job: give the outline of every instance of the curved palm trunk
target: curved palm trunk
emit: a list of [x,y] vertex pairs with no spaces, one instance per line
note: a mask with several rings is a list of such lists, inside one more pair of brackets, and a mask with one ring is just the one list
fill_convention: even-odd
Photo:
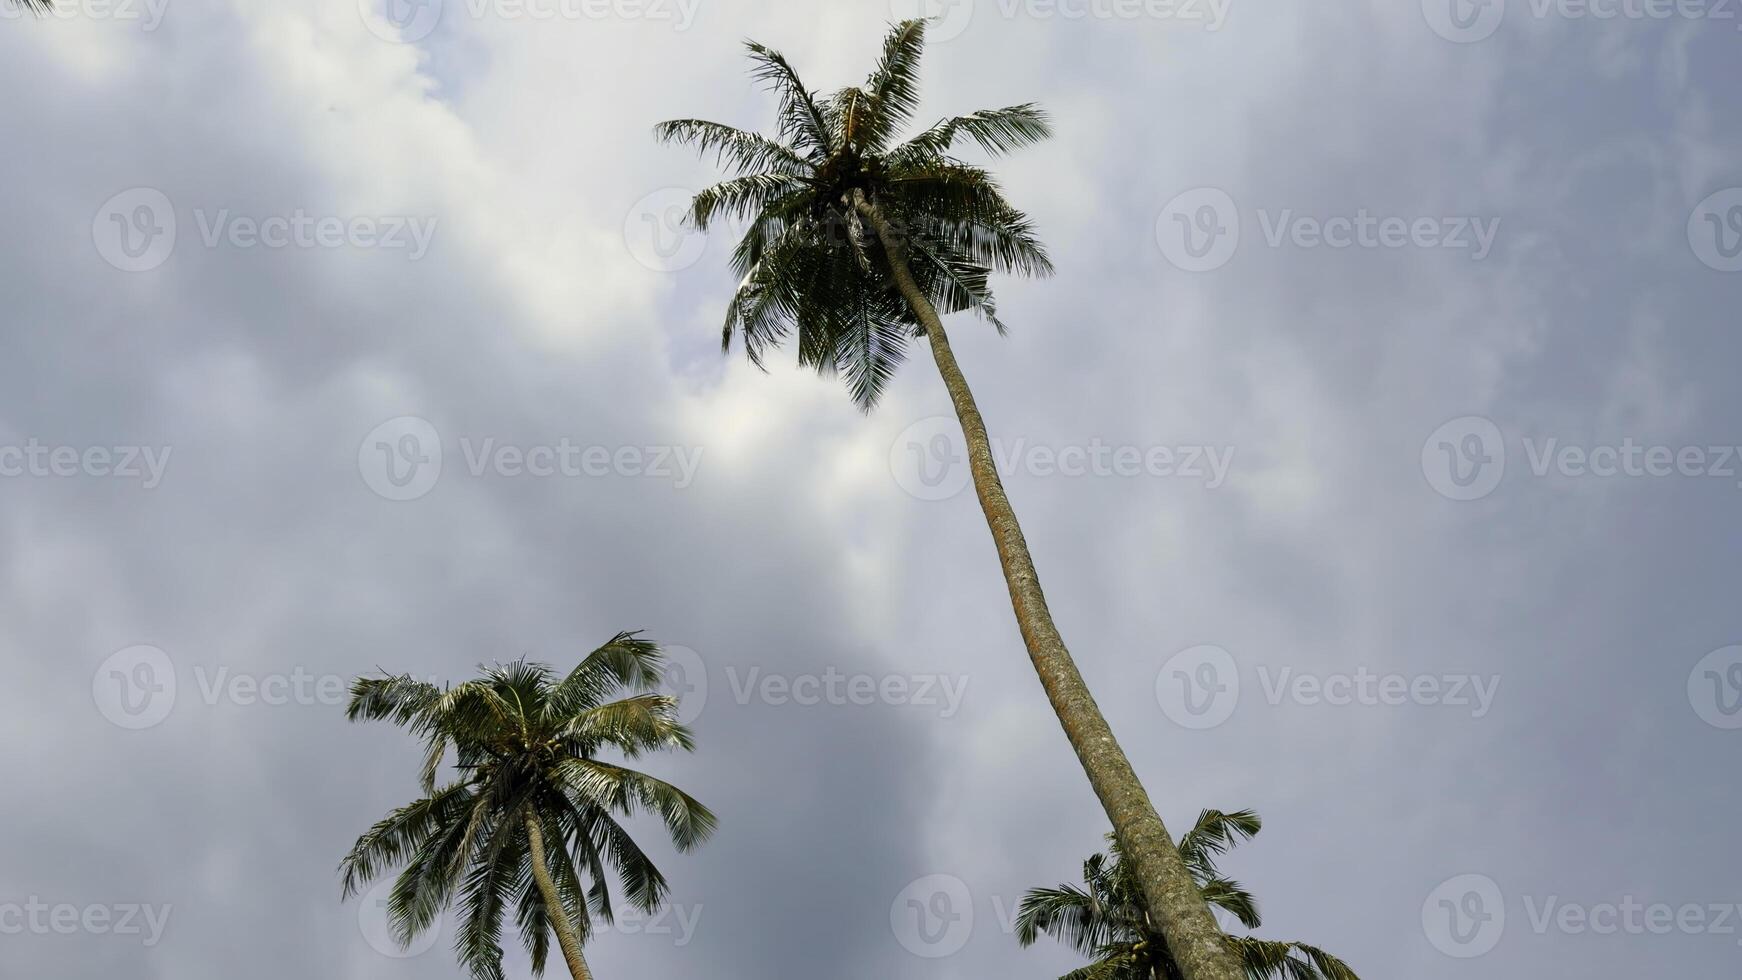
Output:
[[1054,624],[1021,529],[996,470],[988,433],[966,380],[953,355],[941,320],[911,274],[900,236],[876,205],[854,190],[854,206],[873,228],[885,249],[896,285],[926,330],[932,352],[962,427],[974,485],[999,555],[1021,635],[1048,698],[1110,821],[1119,844],[1135,864],[1150,919],[1158,923],[1187,980],[1245,980],[1244,967],[1231,951],[1138,778],[1089,691]]
[[545,902],[547,914],[570,973],[574,980],[591,980],[592,976],[582,955],[580,942],[574,931],[548,868],[541,824],[537,816],[531,809],[526,809],[525,817],[533,876]]

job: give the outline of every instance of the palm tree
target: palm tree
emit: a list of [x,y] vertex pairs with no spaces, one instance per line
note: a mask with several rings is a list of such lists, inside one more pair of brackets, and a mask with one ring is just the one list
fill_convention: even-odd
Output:
[[10,4],[18,5],[37,14],[47,14],[53,9],[53,0],[5,0]]
[[[547,666],[523,661],[482,668],[482,677],[442,689],[406,675],[360,678],[353,684],[348,716],[352,721],[385,720],[412,730],[427,746],[420,780],[424,797],[397,809],[361,836],[340,866],[346,898],[393,867],[401,867],[386,908],[398,940],[409,943],[453,903],[462,912],[455,950],[477,980],[503,980],[500,940],[504,915],[511,904],[535,973],[542,976],[553,931],[573,980],[591,977],[581,951],[595,916],[608,924],[613,913],[605,865],[614,865],[626,899],[637,908],[652,912],[668,892],[664,877],[615,818],[642,809],[658,814],[681,852],[707,839],[717,823],[712,813],[681,790],[650,775],[597,758],[602,750],[614,749],[631,760],[648,751],[694,748],[691,733],[675,720],[676,699],[654,693],[665,660],[657,645],[625,632],[586,656],[567,677],[556,677]],[[455,762],[453,780],[438,786],[437,777],[450,750]],[[633,695],[609,701],[627,688]]]
[[1082,679],[1053,622],[1019,523],[995,469],[988,431],[952,350],[939,314],[972,310],[1002,332],[988,280],[992,271],[1045,276],[1052,268],[1027,216],[1008,202],[991,174],[950,154],[965,139],[995,157],[1049,137],[1048,119],[1033,103],[944,119],[903,142],[895,142],[916,109],[924,20],[895,24],[866,85],[814,97],[782,54],[750,41],[753,75],[778,97],[778,133],[770,137],[699,119],[672,120],[656,127],[661,140],[690,146],[732,168],[737,175],[694,196],[688,219],[701,231],[722,218],[744,220],[748,226],[731,259],[743,282],[728,306],[723,333],[726,350],[736,335],[754,364],[795,332],[799,364],[842,376],[860,409],[870,411],[901,360],[910,336],[926,339],[964,432],[971,475],[1000,559],[1021,634],[1040,681],[1142,885],[1148,909],[1169,935],[1188,980],[1241,980],[1241,970],[1135,773]]
[[[1149,922],[1129,863],[1110,834],[1110,852],[1093,856],[1084,863],[1084,887],[1069,885],[1029,890],[1018,908],[1017,939],[1026,948],[1044,933],[1095,959],[1090,965],[1067,973],[1061,980],[1178,980],[1184,975],[1163,934],[1148,926]],[[1219,873],[1214,860],[1240,841],[1254,836],[1262,829],[1259,815],[1249,810],[1230,813],[1205,809],[1193,829],[1181,838],[1179,850],[1206,900],[1230,914],[1250,930],[1261,925],[1255,899],[1241,885]],[[1359,980],[1341,959],[1305,943],[1266,940],[1250,936],[1225,936],[1228,948],[1239,956],[1251,980]]]

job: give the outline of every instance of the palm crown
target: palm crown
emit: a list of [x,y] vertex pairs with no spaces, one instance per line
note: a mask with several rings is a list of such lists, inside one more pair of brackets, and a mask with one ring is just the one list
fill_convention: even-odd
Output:
[[[655,129],[661,140],[693,146],[737,175],[694,196],[688,219],[701,231],[723,218],[747,224],[731,262],[742,282],[729,306],[721,341],[726,349],[738,334],[748,357],[760,367],[765,353],[796,330],[799,364],[842,376],[858,406],[869,411],[903,357],[907,339],[924,331],[892,281],[887,247],[901,248],[924,295],[943,313],[974,310],[1003,332],[988,279],[992,271],[1039,275],[1052,269],[1027,216],[1007,202],[991,174],[950,154],[965,139],[996,156],[1050,136],[1046,116],[1031,103],[945,119],[902,142],[896,142],[918,107],[918,72],[926,22],[912,19],[895,25],[885,41],[881,59],[865,83],[827,96],[813,96],[781,53],[747,41],[756,77],[778,96],[777,137],[770,137],[699,119],[669,120]],[[876,205],[900,241],[884,241],[862,221],[860,200]]]
[[[1167,949],[1166,939],[1147,925],[1142,896],[1130,865],[1113,842],[1109,853],[1094,855],[1083,864],[1084,887],[1069,885],[1029,890],[1018,908],[1017,939],[1024,947],[1033,944],[1042,933],[1054,936],[1095,961],[1060,980],[1178,980],[1182,974]],[[1261,925],[1255,898],[1240,885],[1219,872],[1215,860],[1238,842],[1255,836],[1261,828],[1261,818],[1251,810],[1228,813],[1205,809],[1193,829],[1181,837],[1178,849],[1207,903],[1224,910],[1249,929]],[[1240,955],[1249,977],[1295,980],[1358,980],[1356,974],[1339,959],[1311,945],[1227,935],[1224,939]]]
[[[394,811],[361,836],[340,867],[347,897],[392,867],[402,866],[386,908],[398,939],[405,943],[430,926],[451,902],[462,910],[455,948],[474,977],[501,980],[501,918],[511,905],[536,973],[543,973],[552,928],[570,920],[584,939],[592,915],[611,922],[612,905],[605,866],[615,866],[626,899],[642,910],[655,909],[667,891],[667,881],[615,817],[644,809],[658,814],[680,851],[703,842],[716,825],[713,814],[677,787],[597,756],[610,748],[631,759],[650,751],[693,748],[692,734],[675,719],[676,700],[652,692],[661,677],[664,656],[655,644],[624,632],[590,654],[569,674],[560,678],[544,665],[524,661],[484,668],[482,677],[444,689],[403,675],[357,680],[347,715],[352,720],[386,720],[409,729],[427,744],[420,782],[425,796]],[[554,916],[536,877],[552,879],[561,907]],[[443,761],[452,752],[456,776],[438,786]],[[549,842],[536,857],[530,842],[541,839]],[[633,696],[610,700],[626,688]]]

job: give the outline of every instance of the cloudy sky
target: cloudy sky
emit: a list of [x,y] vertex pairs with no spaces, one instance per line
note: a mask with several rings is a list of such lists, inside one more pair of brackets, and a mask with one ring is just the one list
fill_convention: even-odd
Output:
[[[900,4],[698,0],[64,1],[60,17],[33,24],[0,2],[0,327],[0,732],[0,975],[183,980],[460,977],[444,933],[403,956],[368,901],[340,903],[335,866],[357,832],[415,793],[416,748],[402,731],[344,723],[338,684],[377,667],[448,679],[520,655],[566,665],[622,628],[673,646],[701,750],[646,763],[712,805],[723,825],[707,848],[679,858],[637,823],[673,883],[671,909],[606,931],[588,949],[600,977],[1052,978],[1081,962],[1055,945],[1020,950],[1008,922],[1025,888],[1074,879],[1107,827],[1027,665],[930,361],[916,358],[869,418],[833,383],[777,361],[766,375],[717,351],[731,237],[686,235],[671,210],[713,171],[649,136],[656,120],[689,115],[766,128],[772,107],[744,74],[742,37],[783,48],[817,89],[859,81]],[[997,166],[1054,251],[1057,277],[1000,287],[1010,337],[959,317],[954,344],[987,416],[1059,624],[1164,817],[1177,833],[1204,807],[1259,809],[1267,828],[1226,865],[1261,898],[1265,935],[1322,944],[1367,977],[1732,976],[1742,955],[1736,766],[1742,746],[1741,445],[1742,6],[1691,2],[952,0],[933,29],[923,118],[1034,99],[1053,111],[1058,137]]]

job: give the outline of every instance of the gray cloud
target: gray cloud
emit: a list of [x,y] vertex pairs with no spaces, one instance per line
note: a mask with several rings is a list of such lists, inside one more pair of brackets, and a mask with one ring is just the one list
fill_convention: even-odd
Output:
[[[414,791],[415,749],[401,732],[346,725],[320,680],[385,668],[453,678],[492,658],[570,659],[621,628],[693,649],[707,666],[697,755],[651,763],[719,811],[722,833],[697,855],[661,855],[694,935],[618,929],[592,947],[601,976],[1055,976],[1076,962],[1061,949],[1018,950],[1003,922],[1026,886],[1072,879],[1104,824],[1028,670],[972,494],[916,498],[899,436],[948,404],[927,362],[917,358],[869,420],[830,382],[717,358],[714,337],[731,280],[719,240],[674,272],[651,268],[635,236],[647,195],[709,180],[710,168],[651,142],[653,121],[692,114],[763,126],[771,110],[743,75],[739,36],[783,47],[821,88],[855,79],[873,56],[886,5],[701,4],[687,31],[653,18],[478,16],[454,0],[416,44],[383,41],[345,1],[304,8],[172,2],[151,27],[75,4],[73,17],[0,31],[1,122],[12,149],[2,163],[0,445],[79,449],[77,473],[0,476],[0,645],[11,671],[0,698],[9,799],[0,904],[168,908],[160,943],[84,928],[0,933],[0,957],[15,969],[79,977],[460,976],[444,946],[402,961],[375,950],[332,870],[355,833]],[[1597,933],[1538,916],[1549,896],[1589,913],[1630,900],[1676,908],[1738,901],[1729,719],[1720,649],[1742,642],[1733,599],[1739,477],[1532,471],[1535,448],[1736,446],[1734,299],[1724,189],[1742,186],[1734,25],[1709,18],[1595,20],[1515,1],[1485,37],[1465,43],[1436,34],[1435,3],[1319,9],[1232,3],[1216,31],[1172,17],[1080,17],[980,0],[928,57],[925,115],[1039,98],[1058,114],[1059,139],[999,168],[1058,254],[1055,280],[1004,285],[1009,339],[962,321],[955,344],[996,436],[1030,446],[1233,447],[1226,482],[1017,469],[1008,478],[1065,636],[1173,829],[1207,806],[1259,808],[1268,828],[1228,864],[1263,900],[1267,935],[1318,942],[1371,976],[1717,974],[1738,941],[1713,929]],[[701,453],[692,483],[617,472],[472,475],[462,445],[682,448]],[[1491,710],[1266,696],[1262,679],[1498,675]],[[1283,211],[1328,231],[1337,218],[1497,220],[1491,250],[1266,241]],[[967,684],[957,713],[922,703],[800,703],[734,687],[758,676],[952,677]],[[401,416],[426,420],[444,453],[441,476],[413,500],[386,500],[358,462],[371,430]],[[1242,687],[1220,725],[1188,729],[1163,709],[1169,658],[1206,643],[1227,651]],[[896,897],[934,874],[961,880],[974,918],[952,956],[915,956]],[[1215,269],[1180,269],[1169,202],[1202,187],[1225,191],[1241,240]],[[162,721],[135,731],[110,722],[123,689],[98,666],[138,644],[161,649],[177,681]],[[1462,875],[1491,879],[1507,917],[1493,950],[1469,960],[1432,903]],[[338,247],[205,245],[199,229],[217,215],[338,219]],[[88,448],[170,447],[160,485],[85,471]],[[427,255],[358,243],[356,220],[433,220]],[[1450,499],[1441,465],[1471,467],[1497,447],[1505,470],[1479,499]],[[1428,437],[1466,416],[1491,421],[1500,445]],[[139,246],[173,214],[176,242],[164,255]],[[138,218],[135,187],[170,202]]]

